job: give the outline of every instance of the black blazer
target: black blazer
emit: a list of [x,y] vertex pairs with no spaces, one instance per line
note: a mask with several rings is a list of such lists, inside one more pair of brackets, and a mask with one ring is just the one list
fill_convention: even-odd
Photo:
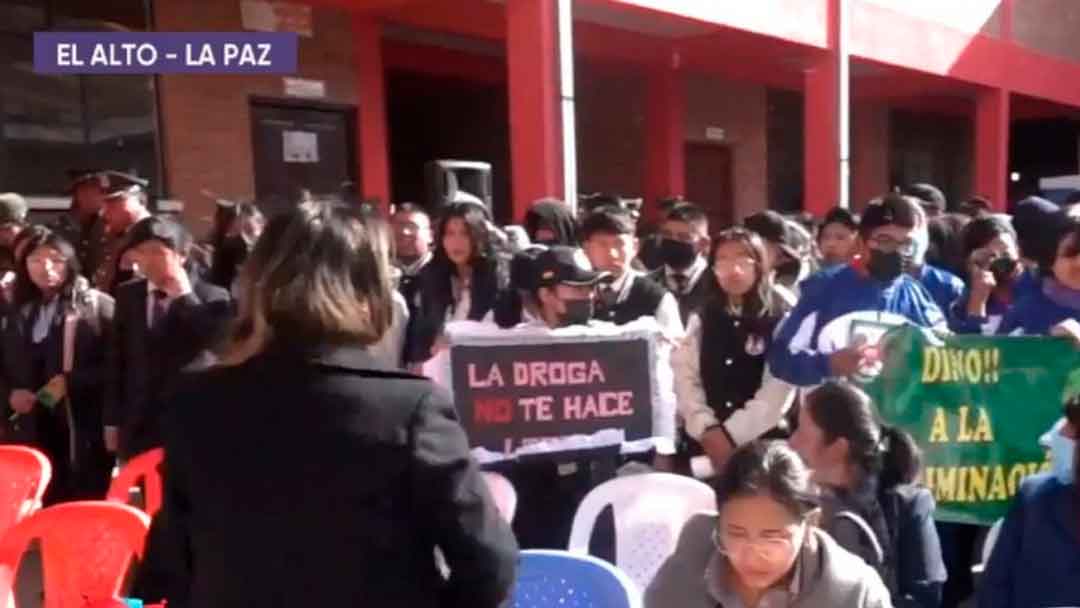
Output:
[[[438,337],[442,334],[445,325],[447,312],[451,307],[453,298],[449,271],[446,262],[436,259],[424,267],[419,276],[419,307],[411,318],[407,332],[406,363],[421,363],[431,358],[431,350]],[[480,322],[495,307],[497,297],[502,287],[498,263],[492,260],[482,262],[476,266],[470,288],[470,308],[467,319]]]
[[[421,608],[447,607],[494,608],[506,595],[514,578],[517,546],[511,531],[498,514],[475,462],[448,395],[427,379],[383,369],[363,348],[273,349],[235,367],[220,367],[184,378],[171,403],[166,434],[166,481],[164,505],[147,548],[147,572],[167,573],[169,606],[227,607],[370,606]],[[432,549],[439,546],[452,573],[445,581],[436,569]],[[159,597],[144,585],[137,585],[144,596]]]
[[[90,289],[80,301],[77,309],[79,314],[75,332],[73,369],[67,379],[71,410],[77,437],[75,458],[80,462],[91,452],[101,448],[102,438],[106,351],[114,316],[114,301],[109,295]],[[12,415],[8,398],[13,390],[23,389],[35,392],[53,377],[63,372],[64,321],[69,304],[60,302],[45,342],[49,355],[43,370],[36,370],[27,354],[31,350],[32,330],[37,313],[36,307],[28,305],[17,312],[11,312],[0,321],[0,358],[3,372],[0,376],[0,414],[5,425],[5,440],[34,443],[38,440],[36,427],[44,416],[58,417],[58,424],[63,427],[68,426],[61,411],[50,412],[39,406],[29,415],[19,416],[17,425],[8,421]]]
[[182,369],[197,362],[200,356],[220,339],[232,312],[229,293],[223,289],[197,279],[193,279],[192,292],[172,302],[166,315],[152,329],[147,326],[147,302],[148,282],[143,278],[120,284],[116,292],[116,313],[107,369],[105,425],[120,428],[120,456],[129,457],[161,445],[160,423],[162,400],[166,390]]

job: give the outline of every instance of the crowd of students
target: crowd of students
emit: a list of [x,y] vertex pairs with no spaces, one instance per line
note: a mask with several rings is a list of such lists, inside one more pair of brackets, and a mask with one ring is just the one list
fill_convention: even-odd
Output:
[[[50,226],[29,225],[21,197],[0,194],[0,384],[3,394],[3,441],[37,445],[55,464],[47,503],[103,496],[114,463],[166,444],[168,464],[166,508],[155,523],[141,584],[147,597],[166,595],[200,606],[250,602],[227,577],[219,555],[246,555],[246,573],[272,581],[292,580],[299,554],[276,560],[259,536],[273,529],[300,551],[314,521],[331,550],[304,572],[340,575],[355,541],[378,553],[382,563],[348,583],[343,597],[432,606],[428,591],[468,606],[494,605],[505,596],[516,547],[564,547],[574,506],[590,488],[634,464],[713,479],[720,517],[694,519],[646,595],[648,606],[953,606],[972,590],[965,578],[973,549],[956,526],[934,526],[934,498],[919,483],[921,453],[910,435],[880,423],[869,398],[845,379],[873,367],[880,352],[857,327],[911,324],[943,332],[995,335],[1060,335],[1080,341],[1080,219],[1042,198],[1024,199],[1007,217],[974,200],[950,215],[939,190],[923,183],[869,202],[859,216],[838,207],[819,221],[762,211],[733,226],[711,226],[703,208],[679,199],[659,204],[652,225],[615,197],[593,199],[577,214],[559,200],[538,200],[520,226],[497,227],[487,206],[465,192],[436,212],[405,202],[385,216],[375,207],[306,201],[268,223],[254,204],[221,202],[209,240],[199,244],[179,221],[147,210],[144,181],[116,171],[87,171],[72,175],[72,211]],[[641,459],[605,452],[509,469],[522,499],[512,535],[497,520],[448,401],[415,378],[445,347],[453,324],[472,321],[499,330],[623,325],[651,318],[669,346],[674,385],[669,444]],[[989,606],[1024,606],[1079,599],[1080,541],[1073,475],[1077,397],[1066,397],[1068,420],[1050,433],[1061,472],[1027,481],[988,569],[982,601]],[[1056,542],[1068,563],[1043,570],[1063,578],[1034,588],[1014,573],[1018,561],[1037,570],[1043,557],[1026,535],[1061,531],[1031,516],[1063,508],[1066,534]],[[450,584],[433,580],[430,545],[441,547],[452,573]],[[407,589],[374,573],[414,573],[426,583]],[[311,588],[297,584],[289,592],[309,603]],[[315,489],[331,494],[321,504],[304,494]],[[214,520],[214,508],[228,515],[229,531]],[[368,480],[349,488],[349,475]]]

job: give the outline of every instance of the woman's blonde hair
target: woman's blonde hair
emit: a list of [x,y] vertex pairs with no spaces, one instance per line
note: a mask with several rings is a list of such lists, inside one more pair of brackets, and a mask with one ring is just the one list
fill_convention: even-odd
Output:
[[238,301],[238,316],[230,339],[223,352],[222,363],[239,363],[260,352],[273,340],[301,347],[328,343],[370,345],[381,338],[392,322],[392,291],[390,263],[386,247],[367,225],[360,212],[337,202],[313,200],[304,202],[271,220],[242,269]]

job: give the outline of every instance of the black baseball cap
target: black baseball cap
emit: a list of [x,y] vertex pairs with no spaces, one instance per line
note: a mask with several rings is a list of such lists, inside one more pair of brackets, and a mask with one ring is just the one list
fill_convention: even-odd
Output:
[[931,208],[941,212],[946,211],[946,199],[942,190],[932,184],[924,183],[915,183],[904,188],[903,194],[913,197],[918,200],[921,205],[926,208]]
[[890,193],[871,203],[864,210],[860,223],[860,235],[866,237],[875,230],[883,226],[896,225],[908,228],[913,228],[917,225],[918,201],[912,197],[894,193]]
[[590,286],[611,278],[610,273],[595,270],[583,250],[578,248],[560,245],[555,245],[542,252],[537,258],[534,265],[536,272],[536,287],[549,287],[560,284],[575,286]]
[[788,221],[780,214],[771,210],[766,210],[747,217],[743,223],[747,229],[758,234],[763,239],[776,245],[786,254],[794,259],[800,259],[797,236]]
[[126,249],[132,249],[146,242],[155,240],[160,242],[174,251],[185,255],[191,243],[191,236],[185,227],[173,219],[160,216],[151,216],[136,223],[129,231]]

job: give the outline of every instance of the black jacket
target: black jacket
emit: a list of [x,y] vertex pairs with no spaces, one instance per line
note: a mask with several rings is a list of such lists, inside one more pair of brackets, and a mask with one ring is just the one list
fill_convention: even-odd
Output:
[[[301,606],[494,607],[505,597],[513,580],[518,548],[512,534],[494,507],[448,395],[426,379],[383,369],[360,347],[338,347],[302,353],[301,349],[273,348],[236,367],[220,367],[185,379],[174,396],[167,430],[165,502],[157,535],[150,541],[146,562],[152,570],[173,573],[170,607]],[[441,578],[432,555],[438,545],[451,571],[449,581]]]
[[172,302],[165,316],[149,329],[147,322],[147,280],[137,279],[120,285],[116,292],[116,310],[113,335],[110,343],[107,373],[105,424],[120,428],[120,454],[127,458],[161,445],[160,421],[163,396],[171,383],[185,367],[192,364],[220,339],[232,313],[229,293],[223,289],[197,279],[193,280],[192,292]]
[[[453,300],[449,263],[437,259],[426,265],[418,277],[419,283],[418,298],[420,305],[411,318],[407,332],[406,363],[421,363],[431,358],[431,350],[444,328],[447,312],[451,308]],[[494,307],[502,286],[497,263],[493,261],[484,261],[477,264],[474,271],[470,289],[470,308],[467,319],[480,322]]]
[[[28,305],[19,311],[10,313],[0,323],[0,360],[3,364],[0,379],[0,415],[5,425],[3,441],[7,442],[28,443],[44,450],[53,462],[54,477],[49,494],[55,497],[91,497],[93,493],[79,496],[78,492],[88,492],[90,488],[83,486],[75,487],[68,476],[72,469],[93,473],[95,490],[104,490],[101,486],[109,469],[103,443],[103,415],[106,351],[114,315],[114,302],[107,294],[91,290],[77,300],[78,321],[75,326],[73,369],[67,377],[68,400],[50,410],[39,403],[32,412],[11,419],[9,400],[11,390],[20,389],[36,392],[51,378],[63,373],[65,318],[70,308],[69,300],[59,302],[48,334],[40,346],[32,346],[32,331],[37,315],[37,305]],[[42,349],[43,358],[41,367],[35,364],[30,349]],[[105,477],[99,476],[105,466]]]

